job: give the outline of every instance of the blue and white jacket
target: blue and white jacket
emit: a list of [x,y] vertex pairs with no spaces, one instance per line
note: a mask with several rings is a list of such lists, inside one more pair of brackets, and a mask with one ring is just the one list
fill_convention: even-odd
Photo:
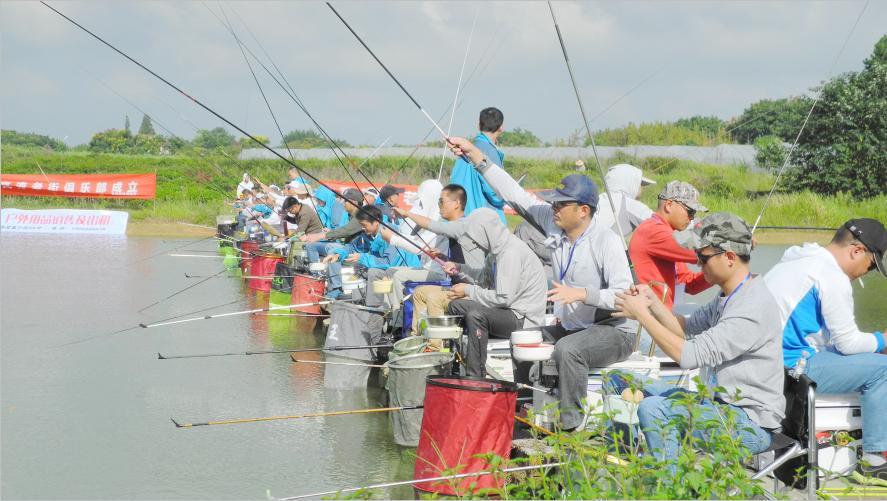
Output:
[[794,367],[801,357],[808,358],[820,351],[830,351],[845,355],[878,352],[885,348],[885,335],[881,332],[868,333],[860,331],[855,320],[851,281],[828,250],[816,244],[807,243],[802,246],[794,246],[785,251],[781,261],[768,272],[764,278],[778,305],[783,333],[783,354],[786,367]]
[[[487,182],[480,173],[475,170],[473,166],[462,158],[458,158],[455,162],[451,172],[450,183],[462,186],[466,190],[467,198],[464,214],[467,216],[477,208],[487,207],[495,210],[503,224],[508,224],[503,211],[505,202]],[[482,131],[474,138],[474,145],[480,149],[492,164],[503,166],[504,154]]]

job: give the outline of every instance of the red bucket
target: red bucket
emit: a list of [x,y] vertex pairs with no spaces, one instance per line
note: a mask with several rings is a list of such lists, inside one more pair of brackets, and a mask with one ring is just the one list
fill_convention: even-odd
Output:
[[240,258],[240,265],[242,273],[245,275],[249,274],[249,270],[252,259],[259,251],[259,242],[248,240],[239,241],[239,248],[241,252],[238,253]]
[[[326,280],[325,278],[318,278],[310,275],[296,274],[293,281],[291,304],[301,304],[318,302],[324,299]],[[319,305],[313,305],[294,308],[296,310],[305,313],[319,314],[321,311]]]
[[[461,474],[488,471],[490,467],[486,460],[474,455],[492,453],[507,459],[510,457],[517,392],[516,384],[504,381],[472,377],[444,376],[427,376],[424,409],[414,473],[414,480],[438,477],[454,473]],[[415,487],[422,491],[452,496],[464,496],[481,489],[500,488],[504,485],[504,475],[479,475],[449,480],[438,480],[416,483]]]
[[250,263],[249,270],[250,279],[249,277],[248,287],[253,290],[270,292],[273,279],[277,263],[284,262],[284,257],[273,255],[254,256]]

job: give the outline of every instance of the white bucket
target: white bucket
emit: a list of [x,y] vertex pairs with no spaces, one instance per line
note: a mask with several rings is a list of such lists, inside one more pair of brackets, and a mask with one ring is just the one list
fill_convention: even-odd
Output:
[[425,337],[428,339],[437,339],[441,340],[448,339],[458,339],[462,334],[462,327],[458,326],[442,327],[426,326],[425,331]]
[[511,337],[511,343],[515,345],[524,344],[537,344],[542,343],[543,339],[542,332],[539,330],[521,330],[512,332]]
[[328,267],[328,264],[323,262],[318,262],[314,263],[309,263],[309,271],[313,273],[321,273],[326,271]]
[[514,360],[523,362],[524,361],[542,361],[550,359],[555,347],[553,344],[545,343],[540,343],[536,344],[516,344],[512,346],[513,356]]

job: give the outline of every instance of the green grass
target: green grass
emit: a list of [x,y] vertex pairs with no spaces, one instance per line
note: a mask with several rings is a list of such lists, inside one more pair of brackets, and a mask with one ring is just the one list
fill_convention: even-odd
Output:
[[[153,201],[131,200],[70,199],[54,197],[2,197],[3,206],[28,209],[56,207],[117,209],[130,211],[132,221],[172,222],[181,221],[202,224],[214,224],[215,214],[228,211],[223,200],[232,197],[241,175],[246,171],[268,184],[285,182],[288,165],[281,161],[268,160],[240,162],[233,159],[236,151],[227,156],[197,150],[188,155],[163,156],[96,154],[80,151],[55,152],[37,148],[5,146],[1,150],[4,173],[39,173],[38,163],[46,173],[137,173],[156,172],[158,180],[157,199]],[[773,182],[773,175],[757,173],[740,166],[719,166],[665,158],[636,159],[623,155],[610,160],[607,165],[625,162],[641,167],[647,176],[655,179],[659,184],[644,191],[641,199],[651,207],[655,206],[658,190],[669,180],[689,181],[701,191],[703,203],[714,211],[731,211],[753,223]],[[853,217],[872,217],[883,221],[887,220],[887,194],[867,200],[855,200],[848,196],[825,197],[809,193],[786,193],[777,191],[760,224],[778,226],[836,226]],[[404,157],[381,157],[369,161],[362,169],[377,185],[390,181],[413,184],[437,175],[440,158],[412,159],[404,165]],[[573,161],[534,160],[508,158],[505,166],[516,177],[528,173],[524,185],[530,188],[552,188],[566,175],[575,172]],[[300,166],[322,179],[349,179],[336,160],[314,160],[299,161]],[[588,175],[600,183],[592,158],[587,160]]]

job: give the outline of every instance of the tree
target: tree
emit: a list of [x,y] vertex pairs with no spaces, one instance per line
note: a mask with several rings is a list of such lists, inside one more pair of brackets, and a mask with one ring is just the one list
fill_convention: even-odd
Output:
[[758,137],[754,142],[754,146],[756,150],[756,155],[755,159],[758,166],[772,170],[781,168],[784,163],[786,154],[788,150],[781,138],[771,135]]
[[794,189],[807,189],[822,194],[848,193],[855,197],[865,198],[882,194],[887,183],[887,114],[887,34],[876,43],[872,56],[864,61],[864,69],[857,73],[846,73],[822,85],[820,99],[800,139],[792,158],[793,166],[787,173],[787,184]]
[[259,148],[263,148],[263,145],[269,144],[270,140],[268,136],[253,134],[253,136],[259,141],[257,142],[248,137],[243,137],[238,141],[244,149]]
[[89,151],[97,153],[127,153],[130,149],[132,137],[128,130],[111,129],[94,134],[91,139],[89,145]]
[[525,130],[518,127],[510,131],[504,131],[499,138],[499,144],[503,146],[525,146],[532,147],[541,146],[542,142],[535,134],[528,130]]
[[34,133],[23,133],[12,130],[3,130],[0,133],[0,141],[5,145],[14,145],[30,147],[38,147],[49,148],[56,151],[63,151],[67,150],[67,145],[61,141],[47,136]]
[[222,148],[230,146],[234,143],[235,137],[231,135],[222,127],[217,127],[211,130],[203,129],[198,130],[193,141],[194,145],[207,149],[211,149]]
[[753,103],[727,125],[728,130],[736,142],[752,145],[757,138],[770,135],[779,137],[786,142],[793,142],[798,131],[812,103],[808,97],[791,97],[772,100],[766,99]]
[[[310,148],[324,148],[330,145],[323,136],[317,132],[312,130],[293,130],[284,135],[282,146],[288,146],[291,148],[305,149]],[[339,146],[346,147],[351,146],[348,142],[341,139],[333,139]]]
[[125,114],[125,120],[124,129],[127,134],[131,134],[131,129],[129,116]]
[[146,114],[144,114],[138,132],[139,135],[155,135],[155,132],[153,128],[152,122],[149,116]]
[[713,116],[705,116],[697,115],[687,118],[678,119],[675,123],[676,126],[696,131],[700,131],[711,137],[715,137],[725,129],[725,123],[720,118]]

